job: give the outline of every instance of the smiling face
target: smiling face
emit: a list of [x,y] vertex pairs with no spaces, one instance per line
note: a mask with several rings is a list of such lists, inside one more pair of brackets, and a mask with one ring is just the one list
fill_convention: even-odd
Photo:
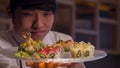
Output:
[[27,9],[17,8],[14,14],[13,21],[14,26],[15,30],[19,33],[24,32],[28,31],[26,32],[31,32],[31,35],[34,40],[36,40],[43,39],[46,34],[50,31],[53,24],[54,19],[54,15],[52,11],[47,11],[35,9]]

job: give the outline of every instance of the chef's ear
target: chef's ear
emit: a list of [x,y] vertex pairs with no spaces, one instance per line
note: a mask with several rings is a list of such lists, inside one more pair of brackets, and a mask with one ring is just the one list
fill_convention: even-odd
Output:
[[9,17],[12,18],[12,15],[11,10],[9,6],[6,7],[6,12]]

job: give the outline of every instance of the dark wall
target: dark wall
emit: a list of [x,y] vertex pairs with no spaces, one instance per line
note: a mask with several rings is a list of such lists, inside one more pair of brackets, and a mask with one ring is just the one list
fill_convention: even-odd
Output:
[[109,55],[108,56],[102,59],[94,61],[87,62],[85,63],[86,67],[87,68],[120,68],[120,54],[119,56],[115,56]]

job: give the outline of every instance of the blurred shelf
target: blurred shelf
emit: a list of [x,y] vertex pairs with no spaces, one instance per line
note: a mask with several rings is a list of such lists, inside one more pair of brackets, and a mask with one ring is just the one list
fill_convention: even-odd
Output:
[[4,18],[0,17],[0,31],[9,30],[11,30],[13,27],[12,23],[10,22],[9,18]]
[[120,50],[105,50],[108,54],[113,55],[120,55]]
[[90,22],[92,20],[86,19],[76,19],[76,23],[83,22]]
[[7,19],[5,18],[0,17],[0,23],[9,24],[9,22],[10,22],[8,18]]
[[106,0],[99,0],[100,2],[105,3],[116,4],[117,1],[115,0],[108,0],[110,1]]
[[[97,2],[99,0],[85,0],[83,1],[90,2]],[[76,0],[78,2],[83,0]]]
[[[120,45],[118,44],[120,39],[119,40],[118,38],[119,34],[119,30],[120,26],[118,23],[120,23],[119,13],[120,9],[120,1],[118,0],[57,0],[57,2],[61,5],[59,6],[64,5],[61,7],[66,9],[65,5],[66,6],[68,7],[69,6],[71,10],[66,11],[66,13],[59,13],[59,15],[62,17],[57,19],[59,19],[63,18],[65,20],[61,20],[58,22],[63,21],[65,21],[64,24],[66,24],[70,30],[68,31],[74,39],[74,40],[78,40],[89,41],[95,44],[96,48],[103,49],[109,54],[118,55],[120,55],[120,47],[119,49]],[[72,11],[67,15],[68,11]],[[61,27],[65,27],[67,26],[63,26]],[[69,21],[66,22],[66,20],[67,20]],[[71,16],[68,15],[72,14],[71,15]],[[118,36],[116,34],[118,33]],[[60,10],[63,11],[65,10]],[[63,31],[65,30],[60,30]],[[68,17],[65,17],[66,16]],[[66,30],[67,32],[67,29]],[[118,42],[117,40],[118,39]],[[107,45],[108,44],[110,45]]]
[[57,2],[57,3],[66,5],[70,5],[70,6],[74,5],[74,1],[72,0],[56,0]]
[[82,29],[76,29],[75,32],[84,34],[95,35],[97,34],[96,31],[92,30]]
[[89,19],[76,19],[76,23],[75,27],[78,29],[86,29],[93,30],[95,26],[94,25],[93,20]]
[[99,21],[102,23],[113,24],[117,24],[117,20],[104,18],[99,18]]

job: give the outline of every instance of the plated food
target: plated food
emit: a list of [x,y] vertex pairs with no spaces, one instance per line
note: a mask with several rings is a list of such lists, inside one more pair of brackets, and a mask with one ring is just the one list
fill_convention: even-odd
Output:
[[55,58],[79,58],[90,57],[94,56],[94,49],[95,49],[94,45],[93,45],[89,42],[87,43],[82,41],[80,42],[75,42],[71,40],[67,40],[65,41],[61,40],[57,42],[52,45],[47,44],[47,45],[42,42],[41,40],[37,41],[34,41],[31,37],[29,33],[23,33],[23,35],[26,39],[26,41],[19,46],[18,49],[18,50],[15,54],[15,56],[22,58],[26,58],[33,57],[37,59],[45,58],[43,59],[50,58],[48,59]]

